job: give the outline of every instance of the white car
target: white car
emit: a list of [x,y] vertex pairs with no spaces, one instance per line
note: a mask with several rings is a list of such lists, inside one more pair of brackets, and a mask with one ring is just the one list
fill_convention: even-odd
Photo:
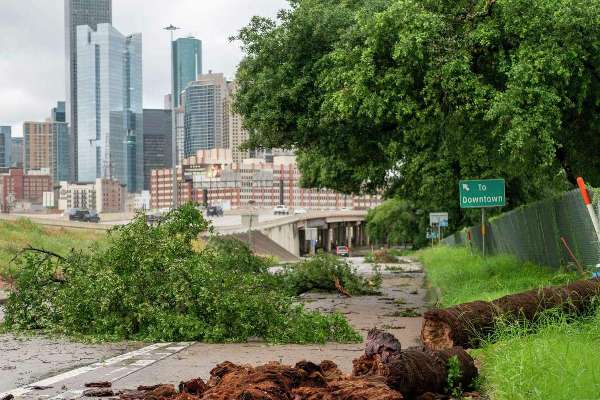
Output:
[[294,214],[297,215],[306,214],[307,212],[307,210],[302,208],[298,208],[300,209],[294,209]]
[[339,210],[341,211],[352,211],[353,209],[349,207],[344,207]]
[[287,206],[283,205],[279,205],[275,207],[273,211],[275,215],[288,215],[289,213],[289,209]]

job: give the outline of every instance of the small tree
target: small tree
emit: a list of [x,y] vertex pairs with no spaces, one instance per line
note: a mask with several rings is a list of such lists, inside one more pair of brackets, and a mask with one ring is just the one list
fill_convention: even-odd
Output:
[[414,212],[408,201],[400,199],[390,199],[378,207],[369,211],[367,218],[367,229],[370,240],[374,242],[389,245],[411,242],[418,232],[418,226],[416,217]]

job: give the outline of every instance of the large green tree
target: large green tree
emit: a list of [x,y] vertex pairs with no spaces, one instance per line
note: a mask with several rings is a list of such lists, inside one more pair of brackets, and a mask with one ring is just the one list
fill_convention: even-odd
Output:
[[339,189],[346,192],[381,190],[398,195],[424,211],[449,210],[454,223],[470,222],[457,207],[458,179],[505,177],[511,207],[569,187],[580,173],[597,186],[600,181],[600,0],[290,0],[290,10],[282,11],[275,20],[256,17],[237,35],[246,54],[236,74],[240,87],[235,104],[251,134],[249,146],[297,148],[304,185]]

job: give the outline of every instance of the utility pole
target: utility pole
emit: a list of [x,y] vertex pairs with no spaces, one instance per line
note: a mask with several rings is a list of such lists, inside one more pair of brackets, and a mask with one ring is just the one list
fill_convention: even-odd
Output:
[[172,207],[174,211],[178,206],[178,188],[177,165],[177,149],[176,126],[175,101],[175,93],[174,70],[173,59],[174,53],[173,49],[174,37],[174,31],[181,29],[172,25],[164,28],[165,30],[170,31],[170,45],[171,49],[170,53],[171,75],[171,114],[172,136],[172,197],[173,203]]

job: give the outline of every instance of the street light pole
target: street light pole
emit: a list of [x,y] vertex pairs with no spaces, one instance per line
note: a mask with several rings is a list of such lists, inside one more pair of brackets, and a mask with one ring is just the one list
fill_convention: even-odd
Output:
[[176,125],[175,100],[175,90],[173,57],[174,55],[173,47],[174,37],[174,31],[179,29],[181,29],[172,25],[164,28],[165,30],[170,31],[170,39],[171,55],[170,59],[171,69],[171,107],[172,149],[172,197],[173,203],[172,207],[174,211],[178,206],[178,194],[177,159],[177,148]]

